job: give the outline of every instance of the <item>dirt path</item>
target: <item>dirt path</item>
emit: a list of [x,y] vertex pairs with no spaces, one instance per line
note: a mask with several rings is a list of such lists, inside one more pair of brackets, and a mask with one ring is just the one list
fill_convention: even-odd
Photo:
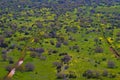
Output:
[[119,53],[112,45],[108,40],[105,35],[103,30],[104,29],[100,27],[102,32],[103,37],[106,42],[109,46],[110,50],[112,51],[116,58],[120,58],[120,54]]
[[4,78],[4,80],[11,80],[11,79],[15,73],[17,68],[23,64],[26,54],[26,51],[27,47],[26,45],[21,53],[21,56],[20,57],[16,63],[13,67],[9,73],[8,71],[8,73]]

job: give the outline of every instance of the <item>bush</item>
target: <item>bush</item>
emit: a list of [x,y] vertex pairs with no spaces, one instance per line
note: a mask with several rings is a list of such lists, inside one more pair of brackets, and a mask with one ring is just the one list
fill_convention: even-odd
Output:
[[44,49],[42,48],[37,48],[34,50],[38,53],[43,53],[44,51]]
[[63,66],[62,63],[58,62],[54,62],[53,65],[55,66],[58,73],[61,71],[61,67]]
[[4,42],[4,38],[1,34],[0,37],[0,44]]
[[34,66],[32,63],[27,63],[25,66],[26,71],[33,71],[35,67]]
[[50,40],[50,44],[53,45],[55,44],[53,40]]
[[116,76],[116,74],[110,73],[109,76],[109,78],[115,78]]
[[99,47],[96,47],[95,49],[95,53],[103,53],[103,48]]
[[8,47],[8,44],[6,43],[0,43],[0,47],[4,48]]
[[67,78],[67,74],[61,73],[57,73],[57,79],[66,79]]
[[12,57],[10,57],[8,58],[9,64],[13,64],[14,62]]
[[69,65],[66,65],[64,68],[65,70],[69,68]]
[[62,62],[67,63],[71,60],[71,56],[67,55],[65,55],[61,60]]
[[56,43],[56,48],[60,48],[61,47],[61,43],[59,42]]
[[32,52],[31,54],[30,52],[30,57],[35,58],[37,56],[36,53]]
[[100,77],[100,73],[98,71],[86,70],[83,74],[83,76],[89,79],[89,78],[93,78],[98,79]]
[[69,55],[68,54],[68,53],[60,53],[59,56]]
[[68,41],[64,41],[63,44],[63,45],[67,46],[68,45]]
[[98,71],[94,71],[94,73],[93,78],[97,78],[97,80],[100,76],[100,73]]
[[62,66],[62,63],[58,62],[53,62],[53,65],[57,67],[60,66]]
[[17,69],[18,71],[23,72],[25,71],[25,67],[23,66],[19,66]]
[[46,56],[40,56],[40,60],[46,60]]
[[110,68],[115,68],[115,63],[112,61],[108,61],[107,65],[109,69]]
[[69,74],[69,78],[76,78],[77,77],[75,73],[76,72],[70,71]]
[[104,70],[102,74],[103,76],[107,77],[108,75],[108,71],[106,70]]
[[5,49],[1,51],[3,53],[1,54],[6,54],[7,52],[7,50]]
[[83,74],[84,77],[88,78],[92,78],[93,74],[93,71],[91,70],[86,70]]
[[15,44],[11,44],[13,45],[10,45],[9,49],[13,49],[18,45]]
[[1,56],[4,62],[5,61],[7,60],[7,54],[2,54],[2,56]]
[[12,65],[9,65],[5,67],[6,71],[9,71],[9,73],[12,69]]
[[120,37],[120,32],[118,32],[116,36],[119,37]]
[[59,51],[55,50],[50,49],[49,51],[48,49],[48,53],[49,55],[59,53],[57,52]]

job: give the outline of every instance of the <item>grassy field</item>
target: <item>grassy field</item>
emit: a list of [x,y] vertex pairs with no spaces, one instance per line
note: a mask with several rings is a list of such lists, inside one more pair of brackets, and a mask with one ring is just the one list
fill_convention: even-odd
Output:
[[[6,71],[6,65],[10,65],[14,66],[17,61],[22,54],[22,52],[23,48],[27,45],[28,50],[31,46],[33,48],[43,48],[44,50],[45,51],[41,55],[34,58],[31,57],[31,53],[34,53],[33,51],[27,50],[25,51],[26,55],[24,61],[22,65],[23,69],[23,71],[21,71],[17,70],[15,74],[12,79],[12,80],[63,80],[63,77],[62,79],[58,79],[57,76],[57,70],[55,66],[52,64],[55,62],[61,62],[61,59],[65,56],[60,56],[61,53],[67,53],[67,55],[71,56],[71,57],[70,61],[66,64],[62,63],[63,66],[67,65],[70,67],[67,69],[60,72],[69,75],[72,71],[76,77],[74,78],[70,78],[67,80],[120,80],[120,63],[119,59],[116,58],[114,53],[110,51],[110,47],[106,42],[102,35],[102,31],[99,31],[101,26],[104,27],[106,37],[108,38],[112,38],[114,39],[110,42],[113,43],[116,47],[116,49],[120,49],[119,44],[120,46],[120,43],[116,42],[117,36],[116,36],[119,31],[120,33],[120,28],[113,28],[107,31],[107,28],[111,26],[111,23],[103,24],[99,21],[102,20],[100,14],[104,17],[107,17],[102,14],[95,13],[91,15],[89,11],[87,15],[86,15],[81,18],[78,17],[77,14],[81,14],[76,7],[73,11],[68,11],[64,14],[62,14],[58,16],[54,13],[52,13],[51,9],[47,8],[42,8],[38,10],[36,10],[36,13],[40,13],[37,17],[35,13],[32,9],[25,11],[24,10],[18,13],[21,15],[17,17],[17,19],[13,17],[15,15],[12,13],[6,15],[2,15],[0,19],[2,21],[6,20],[4,24],[4,29],[0,28],[0,34],[6,36],[6,32],[10,31],[14,33],[9,37],[5,37],[4,41],[8,44],[8,48],[0,48],[0,54],[3,55],[2,51],[8,49],[12,44],[16,45],[16,47],[12,49],[11,49],[6,53],[8,57],[6,61],[3,61],[3,57],[0,58],[0,78],[6,77],[4,76],[7,75],[8,71]],[[108,13],[112,14],[113,12],[120,13],[119,8],[120,6],[113,6],[111,7],[98,7],[97,6],[96,11],[100,12],[104,11]],[[26,71],[24,66],[29,62],[33,64],[36,68],[32,71]],[[93,78],[89,77],[89,78],[83,76],[83,75],[86,70],[91,70]],[[51,32],[55,32],[56,37],[50,37],[49,34]],[[13,65],[9,63],[9,57],[11,57],[14,61]],[[89,20],[88,16],[90,16],[93,20],[93,22],[86,22]],[[57,48],[56,46],[58,41],[59,42],[61,43],[61,46]],[[107,76],[103,76],[104,71],[108,71]],[[64,45],[63,41],[67,41],[67,45]],[[51,51],[49,50],[57,51],[56,53],[54,52],[48,53]],[[114,32],[112,36],[111,37],[110,32]],[[51,45],[51,40],[53,41],[54,45]],[[13,30],[16,26],[13,25],[17,25],[17,26],[16,30]],[[12,24],[14,28],[12,30],[11,25]],[[101,48],[99,49],[96,52],[96,48]],[[35,54],[39,55],[41,53],[35,53]],[[112,63],[109,65],[110,60]],[[31,16],[28,16],[28,12],[29,14]],[[45,59],[40,57],[45,57]],[[113,66],[112,68],[108,66]],[[29,29],[32,28],[32,30]],[[97,39],[96,41],[94,40]]]

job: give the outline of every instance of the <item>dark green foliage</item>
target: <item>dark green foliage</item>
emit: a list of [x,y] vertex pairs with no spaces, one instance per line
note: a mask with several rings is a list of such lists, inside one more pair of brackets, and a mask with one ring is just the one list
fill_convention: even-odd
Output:
[[116,67],[115,62],[111,61],[108,61],[107,64],[108,68],[115,68]]
[[44,49],[42,48],[36,48],[35,51],[36,52],[40,54],[44,52]]
[[1,34],[0,36],[0,44],[1,44],[4,42],[4,38]]
[[99,47],[96,47],[95,49],[95,53],[103,53],[103,48]]
[[94,77],[93,76],[93,71],[91,70],[87,70],[83,73],[83,77],[90,78]]
[[34,58],[38,55],[37,54],[33,52],[29,54],[31,55],[30,56],[33,58]]
[[76,74],[74,72],[70,71],[69,74],[69,78],[77,78]]
[[115,78],[116,76],[116,75],[111,73],[109,76],[109,78]]
[[65,55],[61,60],[62,62],[67,63],[71,60],[71,56],[67,55]]
[[7,60],[7,54],[2,54],[2,56],[1,56],[4,62],[5,61]]
[[58,62],[53,62],[53,65],[57,67],[60,66],[62,66],[62,63]]
[[40,60],[46,60],[46,57],[44,56],[40,56]]
[[107,77],[109,73],[107,70],[104,70],[102,74],[103,76]]
[[9,65],[5,67],[6,71],[9,71],[9,73],[12,69],[12,65]]
[[53,40],[50,40],[50,44],[52,45],[56,45],[55,44]]
[[16,69],[21,72],[25,72],[25,67],[24,66],[20,66]]
[[66,79],[67,75],[63,73],[58,73],[57,75],[57,79]]
[[61,43],[59,42],[56,43],[56,48],[60,48],[61,47]]
[[99,79],[100,75],[100,73],[96,71],[88,70],[86,70],[83,74],[84,77],[89,78],[87,79],[94,78]]
[[8,58],[9,64],[13,64],[14,62],[13,58],[11,57]]
[[25,70],[28,71],[33,71],[35,67],[32,63],[27,63],[25,66]]

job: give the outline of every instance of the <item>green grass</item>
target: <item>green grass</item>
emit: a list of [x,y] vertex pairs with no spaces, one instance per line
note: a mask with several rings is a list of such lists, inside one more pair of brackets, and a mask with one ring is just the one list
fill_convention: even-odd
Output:
[[[66,52],[71,56],[72,56],[72,60],[69,63],[69,67],[68,71],[74,71],[78,78],[69,80],[87,80],[86,78],[82,76],[82,75],[84,71],[89,69],[92,70],[98,70],[101,75],[104,69],[109,71],[109,73],[116,74],[116,78],[112,78],[100,76],[101,79],[102,77],[102,80],[119,80],[120,73],[119,75],[118,73],[120,69],[120,62],[119,60],[115,58],[114,54],[109,50],[109,46],[108,45],[104,40],[104,39],[101,40],[102,44],[100,45],[104,50],[104,52],[102,53],[96,53],[94,52],[95,46],[94,38],[101,38],[102,36],[102,34],[98,34],[98,32],[92,32],[88,34],[86,34],[86,28],[80,26],[81,23],[74,20],[78,19],[77,18],[76,13],[78,11],[74,10],[73,12],[66,12],[66,14],[58,17],[58,23],[59,21],[63,21],[63,23],[62,27],[58,32],[57,30],[57,34],[61,34],[68,42],[69,43],[68,46],[66,46],[62,45],[61,48],[56,48],[55,45],[50,45],[49,41],[52,40],[54,40],[56,44],[57,40],[54,38],[48,38],[41,40],[40,32],[37,32],[39,33],[33,31],[37,37],[38,39],[39,37],[39,42],[42,42],[42,47],[46,50],[45,51],[42,56],[46,56],[46,60],[41,60],[38,58],[32,58],[31,59],[30,54],[32,52],[28,51],[23,64],[21,65],[24,65],[29,62],[33,63],[35,66],[35,70],[32,72],[22,72],[16,71],[15,75],[13,76],[12,80],[57,80],[56,77],[56,69],[53,65],[53,62],[58,61],[60,61],[61,57],[60,58],[59,53]],[[54,22],[48,20],[54,20],[54,16],[55,18],[56,14],[51,13],[49,9],[44,8],[39,11],[40,12],[46,13],[43,15],[41,15],[38,17],[33,16],[29,17],[23,17],[26,16],[25,11],[21,12],[20,14],[24,16],[22,17],[18,17],[18,19],[16,21],[15,19],[10,22],[15,23],[16,23],[20,29],[21,26],[25,26],[30,27],[38,20],[41,21],[44,28],[42,31],[46,31],[46,27],[47,27],[54,23]],[[25,37],[36,37],[36,36],[28,35],[30,36],[24,36],[26,35],[19,33],[21,32],[16,32],[16,37],[12,36],[13,40],[10,40],[10,38],[6,38],[6,41],[11,41],[11,45],[13,43],[18,45],[23,44],[22,48],[26,43],[28,41],[21,41],[18,39]],[[76,39],[76,41],[73,41],[68,40],[68,38],[69,37],[67,33],[65,33],[65,26],[74,27],[72,26],[77,26],[79,30],[75,33],[70,32],[68,33]],[[8,65],[8,61],[4,62],[0,58],[0,71],[3,73],[0,73],[0,77],[4,77],[7,73],[6,69],[5,71],[5,66]],[[15,49],[8,53],[8,56],[13,57],[15,62],[17,62],[17,61],[21,55],[21,52],[16,49]],[[96,10],[99,11],[114,12],[114,11],[118,13],[120,12],[116,7],[98,7]],[[116,65],[116,68],[112,69],[109,69],[107,66],[107,62],[109,61],[114,61]],[[80,49],[80,52],[77,52],[73,50],[69,50],[70,45],[71,46],[74,46],[75,44],[79,45]],[[41,45],[38,43],[30,43],[28,42],[27,46],[34,47],[41,47]],[[56,54],[48,55],[48,50],[50,49],[56,50],[59,52]],[[113,38],[116,38],[116,33],[119,32],[119,29],[114,29],[114,33]],[[97,29],[100,27],[95,28],[91,26],[88,30]],[[95,67],[96,61],[100,61],[100,64],[97,64],[97,67]],[[2,16],[2,19],[7,18],[6,16]],[[103,58],[106,58],[106,61],[102,61]],[[48,23],[43,22],[47,19]],[[25,19],[30,20],[30,22],[24,21],[27,20]],[[88,51],[89,48],[93,49],[90,51]],[[97,79],[88,79],[91,80],[99,80]],[[94,23],[97,23],[96,19],[95,21],[94,19]],[[84,39],[88,39],[88,41],[84,41]],[[85,24],[89,24],[91,23],[87,23]],[[119,6],[117,7],[118,9],[119,7]],[[9,27],[8,31],[10,29]],[[94,15],[93,18],[95,17]],[[46,42],[47,42],[49,43],[45,43]]]

